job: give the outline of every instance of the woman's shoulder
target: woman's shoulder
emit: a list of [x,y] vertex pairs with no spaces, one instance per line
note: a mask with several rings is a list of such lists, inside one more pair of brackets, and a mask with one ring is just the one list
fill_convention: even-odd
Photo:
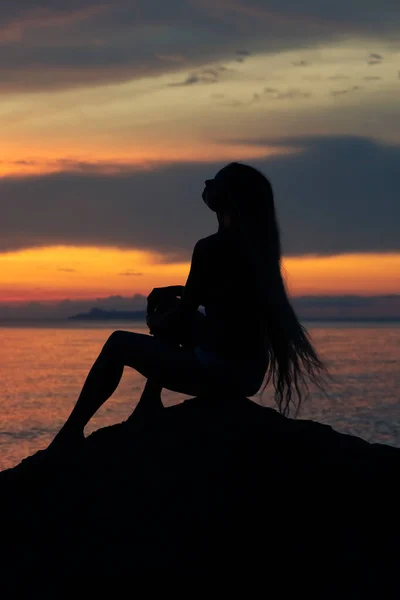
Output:
[[228,260],[228,264],[231,260],[236,261],[238,258],[235,245],[230,238],[226,237],[219,232],[217,232],[201,239],[196,243],[195,252],[198,258],[207,261],[212,259],[216,267],[221,261],[225,264]]
[[219,237],[218,232],[202,238],[196,243],[204,244],[205,245],[213,243],[214,241],[219,239]]
[[195,249],[200,252],[205,252],[216,247],[220,241],[218,235],[216,234],[212,234],[212,235],[199,239],[195,246]]
[[196,243],[205,248],[210,247],[215,247],[225,243],[230,242],[234,239],[232,235],[227,232],[221,231],[217,231],[217,232],[206,237],[202,238]]

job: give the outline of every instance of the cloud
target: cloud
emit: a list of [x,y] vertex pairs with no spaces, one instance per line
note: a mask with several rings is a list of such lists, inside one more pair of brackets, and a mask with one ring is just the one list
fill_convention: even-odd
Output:
[[[354,295],[332,296],[310,296],[290,297],[294,308],[300,319],[345,318],[400,318],[400,295],[393,294],[391,295],[363,296]],[[28,302],[10,305],[0,302],[0,320],[23,319],[39,319],[43,320],[58,319],[64,319],[79,313],[88,312],[93,308],[108,310],[131,311],[147,310],[147,299],[145,295],[136,294],[131,297],[113,296],[88,300],[74,300],[66,299],[60,302]]]
[[157,54],[156,57],[160,60],[168,62],[177,63],[179,64],[185,62],[185,58],[181,55],[158,54]]
[[[205,179],[213,177],[225,162],[155,165],[143,171],[123,169],[121,173],[67,172],[32,177],[0,179],[0,252],[47,245],[104,246],[152,250],[163,253],[165,260],[189,260],[196,240],[217,230],[215,214],[208,210],[201,198]],[[275,140],[268,138],[214,140],[223,144],[227,142],[259,146],[293,147],[297,153],[252,160],[250,164],[261,170],[272,181],[283,238],[284,255],[318,254],[322,255],[351,252],[377,252],[400,251],[398,227],[400,220],[400,184],[398,174],[400,170],[400,145],[380,143],[372,139],[354,136],[310,136]]]
[[292,99],[307,98],[311,97],[312,94],[309,92],[302,92],[301,90],[295,89],[297,90],[290,90],[286,92],[281,92],[277,94],[275,98],[279,100],[280,99]]
[[313,75],[306,75],[302,76],[302,79],[305,81],[313,81],[311,82],[319,81],[323,80],[323,76],[319,74],[315,74]]
[[236,51],[236,53],[237,56],[235,60],[236,60],[236,62],[242,63],[244,62],[246,58],[248,58],[251,54],[249,51],[245,50],[240,50]]
[[141,171],[143,167],[135,166],[130,163],[103,161],[100,160],[92,162],[86,161],[78,161],[71,159],[45,159],[41,160],[26,160],[0,161],[0,166],[8,167],[19,166],[18,172],[24,174],[24,166],[29,174],[29,169],[34,168],[37,170],[42,169],[47,172],[62,172],[91,174],[100,174],[105,175],[127,173],[131,174],[136,171]]
[[222,103],[220,105],[232,108],[243,108],[266,99],[273,100],[293,100],[306,99],[312,96],[312,92],[303,92],[299,89],[295,89],[284,91],[280,91],[279,89],[270,87],[265,87],[262,91],[253,93],[253,95],[250,100],[244,101],[232,98],[228,99]]
[[57,268],[58,271],[63,272],[72,273],[76,273],[77,271],[76,269],[72,268]]
[[70,6],[69,10],[52,10],[43,6],[36,7],[22,11],[13,17],[11,13],[5,24],[0,25],[0,42],[13,43],[22,41],[28,32],[35,30],[42,30],[57,29],[83,22],[109,10],[109,6],[100,4],[91,6],[83,6],[74,8]]
[[[305,0],[300,3],[289,0],[220,0],[216,2],[205,0],[184,3],[179,0],[138,0],[134,2],[116,0],[98,3],[93,0],[38,0],[33,3],[26,0],[2,0],[0,7],[0,89],[2,93],[66,88],[123,82],[134,79],[171,73],[185,65],[189,72],[195,72],[206,64],[235,60],[242,61],[254,53],[266,53],[316,47],[327,40],[340,40],[344,37],[370,35],[372,26],[376,37],[392,39],[400,24],[400,5],[390,0],[375,3],[371,0],[355,0],[350,4],[344,0],[321,4],[319,0]],[[381,61],[380,54],[371,53],[369,61]],[[242,47],[238,49],[238,40]]]
[[141,272],[122,272],[117,274],[120,276],[143,276],[143,273]]
[[306,98],[310,98],[313,94],[310,92],[303,92],[299,89],[295,89],[284,91],[280,91],[279,89],[270,87],[266,87],[259,93],[254,93],[252,99],[248,102],[239,102],[238,100],[236,106],[246,106],[254,102],[257,102],[261,100],[266,97],[270,99],[279,100],[285,100],[287,99],[292,100]]
[[87,312],[92,308],[98,308],[106,310],[145,310],[147,306],[147,297],[140,294],[136,294],[131,297],[113,296],[88,300],[76,300],[66,299],[59,302],[26,302],[9,304],[0,302],[0,320],[13,319],[65,319],[70,316],[83,312]]
[[185,80],[181,82],[177,82],[168,84],[168,87],[172,87],[189,86],[201,83],[206,84],[210,84],[217,83],[219,79],[220,75],[220,71],[216,69],[211,68],[207,68],[195,73],[190,74]]
[[348,135],[344,136],[314,136],[294,138],[287,137],[274,141],[269,138],[249,139],[231,139],[231,143],[247,143],[259,146],[274,144],[296,148],[302,152],[291,155],[252,160],[251,164],[262,171],[271,180],[275,193],[277,211],[281,225],[284,253],[291,256],[306,254],[329,255],[351,252],[396,252],[400,250],[400,238],[398,234],[398,225],[400,221],[400,183],[398,177],[400,166],[400,145],[380,143],[372,139]]
[[352,87],[348,89],[338,90],[334,90],[330,92],[330,95],[334,96],[338,96],[343,95],[364,89],[360,86],[352,86]]
[[349,79],[349,76],[347,75],[342,74],[338,74],[336,75],[330,76],[326,79],[331,80],[336,80]]
[[339,318],[390,319],[400,319],[400,295],[392,294],[390,295],[362,296],[354,295],[332,296],[310,296],[294,297],[292,300],[294,308],[299,317],[309,319],[328,318],[341,319]]
[[383,56],[379,54],[375,53],[371,53],[368,58],[367,63],[368,65],[372,65],[381,64],[383,60]]

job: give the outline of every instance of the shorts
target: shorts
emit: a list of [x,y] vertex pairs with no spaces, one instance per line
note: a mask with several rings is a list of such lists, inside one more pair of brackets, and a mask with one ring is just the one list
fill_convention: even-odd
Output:
[[197,345],[194,349],[194,353],[200,363],[215,380],[216,385],[222,386],[223,390],[231,389],[240,395],[249,396],[255,395],[260,389],[264,380],[267,369],[266,360],[249,359],[245,360],[241,359],[230,359],[222,357],[214,351],[210,349],[206,349]]

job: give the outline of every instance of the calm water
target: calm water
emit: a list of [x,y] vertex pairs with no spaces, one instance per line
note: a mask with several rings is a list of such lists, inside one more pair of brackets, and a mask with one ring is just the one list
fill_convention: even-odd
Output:
[[[117,328],[147,333],[145,325],[133,323],[80,324],[68,323],[53,325],[9,325],[0,327],[2,342],[0,349],[0,469],[14,466],[23,458],[48,444],[66,419],[76,400],[88,372],[109,334]],[[344,323],[327,324],[314,322],[306,325],[321,355],[327,362],[334,379],[327,390],[328,398],[314,391],[300,414],[300,418],[309,418],[332,425],[336,430],[357,435],[369,441],[385,443],[400,447],[400,372],[399,368],[400,348],[400,324]],[[138,401],[145,382],[143,376],[126,367],[120,386],[112,397],[100,410],[88,426],[86,432],[126,419]],[[181,402],[188,396],[163,390],[163,401],[166,406]],[[265,405],[273,405],[271,390],[266,389],[262,398],[258,395],[252,398]]]

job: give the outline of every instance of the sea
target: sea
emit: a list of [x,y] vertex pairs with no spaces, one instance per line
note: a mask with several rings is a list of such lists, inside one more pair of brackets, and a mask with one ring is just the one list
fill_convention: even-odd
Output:
[[[0,323],[0,470],[15,466],[24,458],[48,445],[67,418],[75,403],[89,371],[106,340],[113,331],[122,329],[147,334],[148,330],[144,322],[91,322],[62,321],[58,322]],[[400,447],[400,322],[327,322],[309,321],[303,323],[309,332],[317,350],[329,369],[331,376],[324,394],[316,388],[310,387],[311,394],[301,409],[298,419],[312,419],[331,426],[337,431],[358,436],[368,441]],[[85,430],[85,436],[97,429],[125,420],[136,406],[145,383],[145,378],[133,369],[126,366],[119,387],[93,418]],[[181,402],[191,397],[165,389],[162,393],[163,404],[167,407]],[[251,399],[266,406],[274,406],[273,390],[271,382],[263,393],[259,393]]]

